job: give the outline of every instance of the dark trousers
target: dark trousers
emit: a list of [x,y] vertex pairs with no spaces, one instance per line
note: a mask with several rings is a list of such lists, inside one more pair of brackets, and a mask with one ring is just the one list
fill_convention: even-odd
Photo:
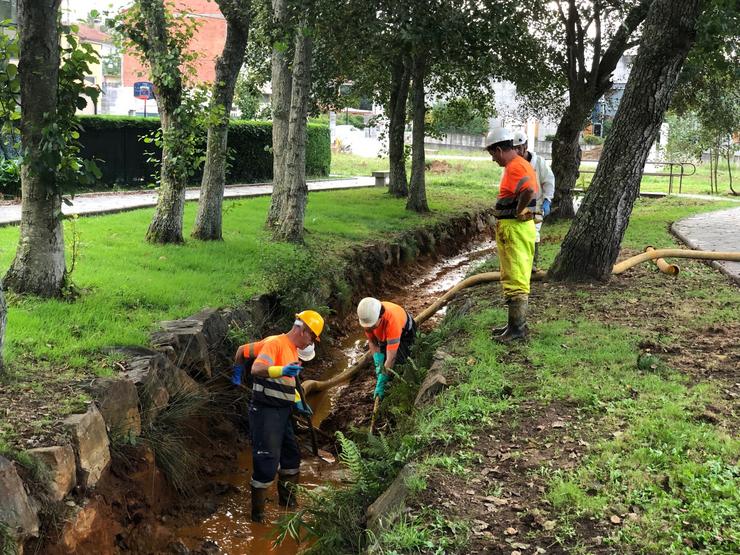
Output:
[[253,470],[251,485],[258,488],[265,488],[270,485],[279,469],[280,475],[293,475],[298,474],[301,460],[299,448],[295,435],[291,418],[293,406],[279,407],[273,407],[251,403],[249,410],[250,433],[252,446]]

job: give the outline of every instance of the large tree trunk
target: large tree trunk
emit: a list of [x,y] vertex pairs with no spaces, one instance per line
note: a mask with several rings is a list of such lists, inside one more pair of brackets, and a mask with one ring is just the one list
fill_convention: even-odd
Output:
[[643,38],[616,117],[591,186],[550,271],[550,277],[558,280],[579,281],[593,279],[605,280],[609,278],[638,193],[645,163],[651,146],[657,138],[664,114],[669,105],[680,70],[695,37],[700,0],[656,0],[651,7],[645,22]]
[[285,168],[283,178],[288,186],[277,224],[273,232],[273,239],[295,242],[303,242],[305,209],[308,197],[305,171],[307,130],[307,112],[310,87],[310,74],[312,50],[312,39],[300,28],[296,34],[292,79],[292,97],[291,101],[287,151],[285,155]]
[[[184,242],[182,233],[186,183],[185,176],[171,163],[171,158],[180,154],[177,150],[177,145],[165,139],[163,143],[160,176],[160,185],[155,213],[147,231],[146,238],[148,242],[161,244],[178,243]],[[163,136],[174,132],[179,124],[176,116],[168,111],[162,103],[160,107],[160,119]]]
[[[282,44],[273,44],[271,63],[271,79],[272,93],[271,97],[272,117],[273,182],[273,191],[267,219],[267,227],[273,227],[277,225],[282,211],[282,206],[287,196],[289,185],[284,176],[285,170],[285,159],[288,146],[289,123],[292,91],[292,81],[288,53]],[[273,25],[287,33],[286,27],[287,21],[287,0],[272,0],[272,12]]]
[[206,158],[201,187],[199,204],[192,237],[203,240],[222,240],[222,205],[224,190],[227,153],[228,125],[237,78],[243,61],[248,39],[250,16],[250,0],[217,0],[221,10],[227,20],[227,36],[221,56],[217,59],[215,80],[212,88],[211,109],[218,112],[220,116],[219,121],[209,125],[208,132]]
[[429,212],[425,188],[425,157],[424,148],[425,126],[425,116],[426,112],[425,101],[424,80],[426,69],[426,59],[422,56],[417,56],[414,61],[413,76],[413,118],[412,149],[412,170],[409,194],[406,209],[418,212]]
[[403,58],[394,62],[391,69],[391,86],[389,108],[389,128],[388,126],[390,172],[389,177],[389,193],[397,197],[407,197],[408,189],[405,159],[405,149],[404,138],[406,118],[406,107],[411,76],[408,61]]
[[21,87],[21,137],[23,160],[21,171],[22,193],[22,210],[19,241],[14,261],[4,280],[6,287],[18,293],[30,293],[46,297],[61,296],[66,274],[60,192],[56,188],[54,168],[45,167],[41,149],[43,128],[52,120],[56,112],[58,77],[60,61],[58,15],[60,0],[41,1],[21,0],[18,15],[20,39],[19,74]]
[[573,218],[575,214],[573,206],[573,190],[579,176],[579,168],[581,157],[581,149],[579,143],[580,134],[590,110],[589,106],[581,102],[572,102],[566,110],[558,125],[555,139],[552,146],[552,168],[555,178],[556,188],[553,200],[553,207],[549,218],[554,219],[562,218],[567,219]]

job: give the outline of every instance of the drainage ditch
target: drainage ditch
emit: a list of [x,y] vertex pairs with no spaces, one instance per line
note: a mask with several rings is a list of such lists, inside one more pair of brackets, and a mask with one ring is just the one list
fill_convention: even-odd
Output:
[[[267,524],[255,524],[250,521],[250,492],[251,458],[248,445],[241,445],[235,470],[212,477],[225,493],[220,498],[217,510],[209,516],[200,519],[195,515],[180,515],[188,524],[171,527],[181,546],[186,549],[243,555],[261,553],[292,554],[298,552],[298,546],[289,539],[277,548],[272,548],[273,524],[284,512],[273,499],[267,505]],[[464,278],[471,267],[490,257],[494,250],[494,244],[489,238],[474,242],[459,254],[431,263],[406,266],[403,273],[395,276],[378,296],[401,304],[413,314],[417,314],[437,297]],[[318,393],[308,399],[314,411],[313,423],[320,431],[323,420],[330,419],[329,428],[333,430],[345,428],[350,425],[359,425],[370,417],[374,377],[368,371],[351,383]],[[354,364],[364,351],[364,337],[349,314],[346,324],[347,333],[321,354],[324,361],[320,370],[306,368],[309,377],[321,380],[330,378]],[[343,474],[340,464],[328,464],[311,455],[307,434],[299,434],[299,439],[305,448],[301,471],[301,485],[308,489],[341,483]],[[319,443],[328,448],[330,435],[320,432]],[[444,312],[424,323],[426,328],[434,326]]]

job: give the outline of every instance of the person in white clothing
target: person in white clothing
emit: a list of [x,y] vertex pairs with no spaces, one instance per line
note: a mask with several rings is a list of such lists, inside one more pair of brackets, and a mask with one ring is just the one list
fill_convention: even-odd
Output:
[[[528,150],[528,137],[523,131],[515,131],[514,136],[513,143],[515,150],[533,166],[538,182],[538,189],[539,193],[537,198],[536,211],[541,212],[544,219],[550,212],[551,204],[555,189],[555,181],[554,174],[544,158]],[[542,222],[540,221],[536,226],[536,238],[533,271],[535,271],[539,265],[539,253],[540,233]]]

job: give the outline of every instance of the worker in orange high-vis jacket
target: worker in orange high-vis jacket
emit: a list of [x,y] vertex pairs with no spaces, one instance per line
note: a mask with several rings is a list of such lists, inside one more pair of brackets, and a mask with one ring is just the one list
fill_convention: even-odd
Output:
[[534,222],[538,190],[537,179],[534,169],[529,162],[519,155],[513,144],[514,134],[506,128],[497,128],[490,132],[486,139],[486,149],[495,163],[504,168],[494,212],[496,220],[496,243],[500,266],[502,287],[508,310],[508,321],[505,327],[493,329],[493,338],[501,343],[526,338],[528,331],[526,319],[535,246],[536,230]]
[[278,495],[280,505],[288,507],[295,506],[296,487],[298,483],[301,458],[290,417],[296,397],[296,376],[302,371],[298,361],[298,349],[304,349],[318,340],[324,326],[324,319],[314,310],[306,310],[297,314],[290,332],[268,338],[264,341],[250,371],[253,380],[252,395],[249,411],[250,435],[252,446],[253,471],[251,483],[252,506],[251,517],[254,522],[264,521],[267,490],[278,473]]
[[373,397],[383,398],[389,378],[389,371],[398,363],[403,363],[409,355],[416,336],[417,326],[412,316],[402,307],[391,302],[383,301],[370,297],[366,297],[361,300],[357,308],[358,319],[368,339],[369,347],[372,354],[376,375],[376,386]]
[[[251,387],[251,383],[244,384],[244,380],[251,382],[251,376],[245,372],[248,365],[250,368],[254,361],[260,353],[266,341],[277,336],[269,336],[264,339],[249,343],[239,346],[235,355],[234,364],[232,371],[231,381],[235,386],[248,385]],[[299,360],[305,362],[311,361],[315,356],[315,349],[313,343],[304,349],[297,349]]]

